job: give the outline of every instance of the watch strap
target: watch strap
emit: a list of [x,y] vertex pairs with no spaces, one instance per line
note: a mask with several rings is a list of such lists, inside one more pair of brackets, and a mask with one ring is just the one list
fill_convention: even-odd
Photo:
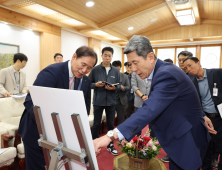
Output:
[[139,98],[141,98],[145,95],[143,93],[143,95]]

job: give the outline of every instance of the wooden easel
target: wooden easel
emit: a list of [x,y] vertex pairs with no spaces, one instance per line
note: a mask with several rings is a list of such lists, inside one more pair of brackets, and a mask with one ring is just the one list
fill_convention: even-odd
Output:
[[[42,114],[39,106],[34,106],[33,108],[35,116],[37,126],[40,138],[38,141],[40,147],[41,146],[42,147],[46,165],[46,170],[56,170],[60,168],[64,165],[66,170],[71,170],[72,168],[71,169],[70,159],[76,160],[77,161],[85,165],[87,169],[88,170],[95,170],[95,167],[93,163],[92,156],[91,158],[89,147],[86,138],[81,120],[79,114],[72,114],[71,117],[77,136],[80,145],[81,151],[81,153],[74,151],[70,149],[66,148],[66,144],[61,124],[58,113],[52,113],[51,115],[58,141],[58,144],[57,144],[47,141],[45,130],[42,117]],[[58,162],[62,159],[62,163],[58,166]],[[51,160],[50,157],[50,150],[51,152]]]

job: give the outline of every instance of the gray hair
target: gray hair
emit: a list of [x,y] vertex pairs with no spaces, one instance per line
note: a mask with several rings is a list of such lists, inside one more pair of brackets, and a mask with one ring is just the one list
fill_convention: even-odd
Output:
[[[153,52],[153,51],[150,41],[147,37],[138,35],[134,35],[129,41],[126,46],[124,50],[124,54],[127,54],[132,52],[136,50],[136,52],[138,56],[142,56],[145,60],[147,58],[147,54],[151,52]],[[155,55],[154,54],[155,58],[156,59],[157,59]]]

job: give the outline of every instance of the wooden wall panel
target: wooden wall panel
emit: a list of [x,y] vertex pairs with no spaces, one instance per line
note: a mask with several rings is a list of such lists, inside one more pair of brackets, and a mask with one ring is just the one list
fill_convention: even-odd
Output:
[[88,38],[88,46],[94,49],[97,54],[98,58],[97,64],[100,64],[101,62],[101,40],[100,40],[93,38]]
[[54,63],[54,57],[55,53],[61,53],[61,36],[59,36],[51,34],[44,32],[40,34],[40,71],[49,65]]
[[61,27],[56,26],[39,20],[33,18],[7,9],[0,7],[0,20],[3,21],[7,22],[20,27],[28,29],[32,29],[35,31],[41,32],[45,32],[56,35],[61,36]]
[[202,37],[221,36],[222,36],[222,25],[211,25],[205,24],[207,25],[202,25],[188,26],[172,28],[168,30],[148,36],[148,37],[151,41],[160,40],[165,40],[182,39],[197,38]]

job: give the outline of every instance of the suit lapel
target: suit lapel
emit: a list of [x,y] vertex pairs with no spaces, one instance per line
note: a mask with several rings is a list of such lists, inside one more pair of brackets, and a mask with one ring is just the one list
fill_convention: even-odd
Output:
[[81,89],[82,91],[87,88],[84,86],[88,83],[85,82],[87,81],[84,75],[82,78],[82,82]]
[[65,64],[64,62],[63,71],[63,79],[64,89],[69,89],[69,77],[68,64],[68,60]]
[[13,66],[11,66],[9,70],[9,73],[14,83],[14,86],[16,86],[16,84],[14,74]]
[[197,79],[195,76],[192,81],[193,81],[195,87],[198,93],[200,101],[201,101],[201,98],[198,84]]
[[206,71],[208,82],[209,87],[211,95],[212,98],[213,94],[213,71],[210,69],[206,69]]

